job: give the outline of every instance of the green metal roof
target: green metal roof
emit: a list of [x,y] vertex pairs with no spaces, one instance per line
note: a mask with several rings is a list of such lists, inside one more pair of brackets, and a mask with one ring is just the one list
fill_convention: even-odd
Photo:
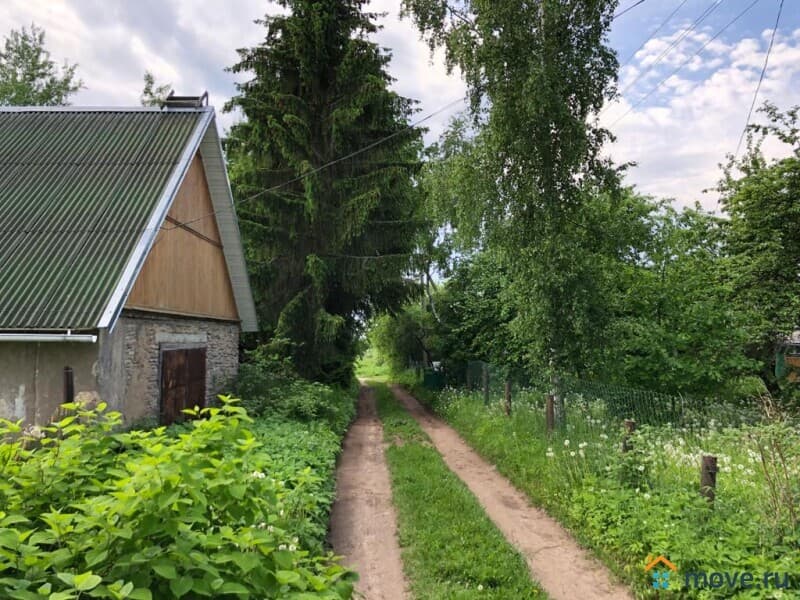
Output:
[[131,272],[131,258],[152,228],[155,211],[164,207],[164,195],[181,180],[189,150],[192,155],[208,122],[208,109],[185,110],[103,109],[58,108],[54,109],[18,108],[0,110],[0,319],[0,330],[15,331],[85,330],[98,328],[126,272]]

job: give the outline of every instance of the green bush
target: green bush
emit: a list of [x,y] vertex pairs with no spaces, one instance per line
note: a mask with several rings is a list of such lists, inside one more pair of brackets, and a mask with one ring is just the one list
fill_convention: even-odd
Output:
[[309,422],[318,420],[327,422],[333,431],[343,433],[355,415],[352,390],[343,390],[323,384],[300,379],[293,371],[289,363],[276,357],[268,356],[258,350],[250,353],[248,362],[240,365],[239,376],[236,389],[239,396],[243,399],[242,404],[253,417],[281,417]]
[[[203,409],[184,431],[154,430],[119,432],[120,414],[105,411],[103,404],[90,411],[78,405],[65,405],[73,413],[49,427],[22,429],[19,423],[0,420],[0,558],[0,596],[4,598],[65,600],[89,597],[122,599],[215,598],[350,598],[353,576],[320,549],[319,529],[330,498],[310,463],[300,470],[273,446],[274,456],[270,456],[268,424],[255,424],[236,400],[224,397],[222,407]],[[334,461],[336,447],[330,435],[319,452]],[[295,532],[305,519],[314,523],[301,536]]]

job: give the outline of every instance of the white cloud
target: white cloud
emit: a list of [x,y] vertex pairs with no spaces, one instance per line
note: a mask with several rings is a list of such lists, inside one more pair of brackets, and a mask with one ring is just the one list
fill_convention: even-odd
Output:
[[[0,34],[35,22],[46,30],[46,43],[54,58],[79,63],[78,72],[86,87],[73,98],[73,104],[94,105],[138,105],[145,70],[151,70],[159,83],[169,82],[178,93],[189,94],[209,90],[211,104],[216,106],[220,123],[225,129],[235,121],[237,115],[221,114],[222,105],[235,93],[234,83],[245,77],[223,71],[239,60],[235,49],[255,45],[264,38],[264,28],[252,21],[286,11],[276,3],[259,0],[230,0],[226,2],[200,2],[194,0],[62,0],[3,0],[4,9],[0,14]],[[380,20],[385,28],[375,36],[379,44],[392,48],[391,74],[397,79],[393,87],[401,94],[419,100],[422,113],[431,112],[464,93],[464,87],[457,74],[447,75],[440,55],[431,60],[428,49],[409,20],[400,21],[396,2],[392,0],[373,0],[368,10],[389,13]],[[431,141],[437,137],[454,109],[425,123],[432,129],[427,138]]]
[[[645,103],[631,110],[632,105],[679,64],[669,53],[648,79],[642,79],[626,97],[608,108],[601,116],[601,122],[617,135],[617,141],[608,151],[618,162],[635,161],[639,164],[629,172],[628,181],[636,184],[643,192],[662,197],[674,197],[681,206],[699,201],[708,209],[716,209],[717,194],[701,192],[715,186],[721,175],[718,164],[726,161],[726,154],[734,152],[743,128],[764,60],[768,38],[744,38],[734,43],[712,42],[698,58],[701,75],[684,68],[666,81],[660,90]],[[769,69],[762,84],[757,106],[767,99],[784,109],[798,103],[797,90],[800,83],[800,38],[796,31],[785,37],[779,32],[770,57]],[[648,53],[641,53],[629,68],[631,73],[643,70],[642,61],[659,53],[654,49],[667,47],[668,41],[676,38],[672,35],[654,41]],[[692,50],[684,53],[683,62],[702,45],[702,35],[689,36],[673,52],[679,53],[682,44],[693,45]],[[768,155],[777,156],[788,152],[787,148],[771,142],[764,147]],[[761,121],[761,115],[755,113],[752,121]]]
[[[234,82],[243,78],[223,70],[237,61],[236,49],[259,43],[265,31],[252,20],[283,10],[274,3],[261,0],[200,1],[196,0],[20,0],[4,0],[0,15],[0,34],[35,21],[47,30],[47,45],[56,59],[79,63],[79,74],[87,86],[73,101],[80,105],[137,105],[145,69],[152,70],[159,82],[171,82],[178,92],[189,94],[208,89],[212,102],[219,110],[235,91]],[[620,72],[620,90],[635,83],[622,100],[604,110],[601,122],[612,127],[619,140],[609,150],[617,161],[636,161],[640,165],[631,171],[628,179],[649,194],[675,197],[684,205],[698,199],[712,209],[716,198],[700,193],[719,179],[718,163],[734,151],[745,120],[767,48],[769,31],[760,31],[735,43],[716,38],[694,59],[666,81],[665,85],[616,124],[614,123],[660,81],[695,54],[714,35],[710,27],[682,35],[689,23],[649,41]],[[381,19],[384,29],[375,36],[378,43],[391,49],[393,56],[389,69],[396,82],[392,85],[397,92],[420,101],[417,119],[464,95],[465,88],[457,73],[448,76],[441,53],[432,56],[410,21],[398,19],[398,0],[372,0],[367,10],[389,13]],[[799,103],[796,90],[800,88],[800,27],[790,32],[779,30],[770,60],[770,68],[760,90],[759,105],[767,98],[783,108]],[[436,139],[458,106],[426,122],[429,142]],[[654,68],[647,70],[670,45],[680,39],[675,48],[663,56]],[[230,126],[236,115],[219,115],[224,127]],[[773,143],[766,148],[773,153],[783,151]]]

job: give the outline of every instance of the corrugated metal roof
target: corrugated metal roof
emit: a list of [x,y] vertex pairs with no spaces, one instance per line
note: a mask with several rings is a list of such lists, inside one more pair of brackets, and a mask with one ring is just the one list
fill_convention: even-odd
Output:
[[206,110],[116,110],[93,109],[37,110],[0,110],[0,273],[0,330],[77,330],[96,329],[148,225],[190,142],[208,123]]

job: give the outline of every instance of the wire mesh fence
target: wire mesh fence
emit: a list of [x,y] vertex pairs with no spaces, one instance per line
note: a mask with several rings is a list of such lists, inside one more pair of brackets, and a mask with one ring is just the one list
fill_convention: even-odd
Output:
[[599,430],[622,426],[627,421],[634,421],[636,425],[661,426],[677,429],[684,433],[701,433],[710,428],[735,427],[748,424],[754,425],[763,421],[765,416],[762,405],[755,400],[723,402],[628,387],[561,374],[549,375],[542,373],[512,371],[505,367],[480,361],[472,361],[450,367],[447,371],[430,369],[423,370],[422,383],[430,389],[442,389],[446,387],[471,393],[477,401],[481,401],[489,407],[510,413],[515,410],[537,411],[546,418],[548,396],[553,397],[554,427],[563,428],[579,420]]

